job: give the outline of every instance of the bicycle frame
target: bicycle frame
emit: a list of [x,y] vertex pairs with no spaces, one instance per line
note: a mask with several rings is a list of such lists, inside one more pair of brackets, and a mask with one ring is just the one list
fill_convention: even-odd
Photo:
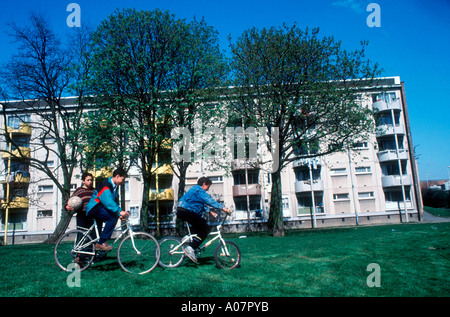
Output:
[[[81,238],[76,244],[72,250],[80,254],[95,255],[95,250],[94,252],[84,251],[82,250],[99,241],[99,235],[98,226],[95,220],[90,228],[88,229],[81,227],[76,227],[86,231]],[[130,224],[127,218],[126,225],[126,229],[122,230],[122,223],[113,230],[115,231],[119,229],[123,232],[113,241],[112,246],[119,240],[125,236],[129,232],[130,232],[132,244],[135,251],[136,251],[139,256],[141,253],[136,247],[134,241],[133,235],[133,231]],[[94,229],[97,237],[86,243],[86,239],[88,235],[90,235]]]
[[[210,234],[208,235],[216,235],[215,237],[209,240],[205,243],[199,249],[199,251],[203,251],[208,247],[215,241],[219,239],[225,247],[225,253],[228,257],[230,255],[225,242],[221,234],[220,230],[225,221],[227,217],[225,215],[224,219],[221,224],[217,225],[216,227],[216,231],[208,233]],[[199,237],[195,234],[191,234],[188,223],[187,226],[189,234],[182,239],[181,244],[178,245],[170,251],[170,254],[184,253],[182,250],[178,251],[182,245],[183,245],[187,242],[191,242],[193,237]]]

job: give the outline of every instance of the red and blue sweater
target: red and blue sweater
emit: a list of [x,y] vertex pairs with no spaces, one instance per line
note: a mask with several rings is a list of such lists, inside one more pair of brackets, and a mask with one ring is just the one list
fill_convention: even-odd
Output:
[[120,217],[121,208],[119,202],[117,186],[115,186],[110,177],[108,180],[104,180],[96,189],[92,195],[92,196],[85,208],[87,214],[94,208],[99,204],[102,204],[104,208],[113,213],[115,213]]

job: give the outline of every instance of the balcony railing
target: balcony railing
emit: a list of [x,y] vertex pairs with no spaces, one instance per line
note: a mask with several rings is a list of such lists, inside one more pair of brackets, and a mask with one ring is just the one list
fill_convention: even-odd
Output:
[[251,184],[245,185],[233,185],[233,189],[232,187],[234,197],[240,196],[253,195],[261,195],[261,185],[259,184]]
[[401,178],[400,175],[390,175],[386,176],[382,176],[382,186],[385,187],[391,187],[402,186],[402,182],[404,186],[408,186],[412,184],[412,180],[410,175],[403,175]]
[[172,189],[162,189],[157,192],[156,190],[151,190],[149,199],[150,201],[163,200],[174,200],[174,190]]
[[8,207],[11,209],[16,209],[23,208],[25,209],[29,207],[29,199],[26,197],[15,197],[7,204],[5,200],[1,200],[1,207],[2,209],[6,209]]
[[396,126],[390,125],[381,125],[376,127],[376,135],[377,137],[390,135],[401,134],[405,134],[405,130],[403,126],[401,125],[394,125]]
[[164,174],[168,174],[172,175],[173,173],[172,166],[169,164],[163,164],[156,167],[152,167],[151,172],[155,174],[160,174],[160,175]]
[[26,147],[18,147],[20,148],[16,149],[11,152],[2,152],[2,157],[3,159],[7,159],[11,157],[13,159],[27,159],[31,158],[31,149]]
[[401,104],[399,99],[392,101],[388,102],[388,103],[383,100],[379,100],[373,103],[373,108],[378,110],[378,111],[397,110],[401,110]]
[[6,134],[11,133],[14,135],[25,135],[30,136],[32,131],[31,125],[22,122],[22,123],[19,124],[19,126],[13,127],[9,126],[5,126],[4,129],[4,133]]
[[310,180],[306,180],[302,181],[295,181],[295,190],[297,193],[300,192],[306,192],[314,190],[315,191],[323,191],[324,189],[323,180],[314,180],[312,186]]
[[395,150],[387,150],[381,151],[377,153],[379,162],[384,162],[391,161],[399,159],[402,160],[406,160],[408,159],[408,155],[407,150],[401,149],[399,150],[399,154],[397,157],[397,151]]

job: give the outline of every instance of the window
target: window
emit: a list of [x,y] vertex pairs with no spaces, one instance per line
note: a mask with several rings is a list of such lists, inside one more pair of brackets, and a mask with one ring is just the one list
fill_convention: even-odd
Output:
[[[234,197],[234,201],[235,205],[237,211],[247,211],[248,209],[247,204],[247,196],[241,196],[239,197]],[[249,205],[250,211],[260,210],[261,208],[261,196],[257,195],[255,196],[250,196],[248,197],[249,199],[248,203]]]
[[361,167],[356,167],[355,170],[356,174],[364,174],[371,173],[371,168],[372,167],[368,166],[363,167],[365,166]]
[[259,178],[259,170],[248,170],[248,184],[258,184]]
[[359,192],[358,194],[358,198],[361,199],[367,199],[374,198],[374,192]]
[[349,200],[350,198],[349,199],[349,194],[347,193],[343,193],[339,194],[334,194],[333,196],[333,200],[337,200],[335,201],[342,200]]
[[50,160],[46,162],[47,167],[54,167],[55,164],[53,160]]
[[37,215],[38,218],[48,217],[52,217],[52,210],[38,210]]
[[396,96],[395,92],[390,92],[392,93],[385,93],[373,94],[372,97],[372,101],[374,102],[382,100],[381,101],[389,102],[394,101],[396,100]]
[[[387,202],[403,202],[403,194],[401,190],[393,190],[391,191],[385,191],[385,198]],[[405,186],[405,195],[406,201],[410,201],[411,200],[410,195],[409,186]]]
[[212,177],[208,177],[213,183],[222,182],[223,182],[223,176],[210,176]]
[[346,168],[334,168],[336,169],[331,169],[331,175],[334,176],[338,176],[347,175],[347,173]]
[[17,115],[15,116],[9,116],[7,125],[8,127],[12,127],[14,129],[19,129],[20,125],[20,123],[24,122],[25,123],[30,123],[30,115]]
[[53,192],[53,185],[42,185],[38,186],[38,192],[42,193],[46,192],[45,193]]
[[139,206],[130,206],[130,217],[133,218],[137,218],[139,215]]
[[354,144],[353,142],[352,148],[355,149],[368,149],[368,142],[355,142]]
[[282,208],[286,210],[289,210],[289,197],[282,197]]
[[[379,126],[387,125],[388,126],[394,126],[391,113],[381,113],[377,115],[376,120],[376,125]],[[395,112],[394,115],[395,124],[397,127],[400,123],[400,114],[399,112]]]

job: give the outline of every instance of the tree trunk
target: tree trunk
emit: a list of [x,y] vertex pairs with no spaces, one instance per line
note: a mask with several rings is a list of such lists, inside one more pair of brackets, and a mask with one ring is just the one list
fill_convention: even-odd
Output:
[[282,211],[282,195],[281,176],[281,172],[279,168],[277,171],[271,174],[272,178],[272,186],[270,206],[268,223],[268,227],[272,232],[273,236],[278,237],[284,237],[283,209]]
[[[178,202],[185,193],[185,188],[186,174],[188,167],[190,164],[183,161],[178,164],[177,163],[179,170],[179,177],[178,198]],[[176,221],[176,232],[179,237],[181,237],[185,235],[184,225],[183,221],[177,218]]]
[[150,231],[149,230],[149,213],[148,206],[149,208],[150,188],[150,181],[145,180],[143,185],[143,191],[142,206],[140,216],[140,230],[146,232]]

